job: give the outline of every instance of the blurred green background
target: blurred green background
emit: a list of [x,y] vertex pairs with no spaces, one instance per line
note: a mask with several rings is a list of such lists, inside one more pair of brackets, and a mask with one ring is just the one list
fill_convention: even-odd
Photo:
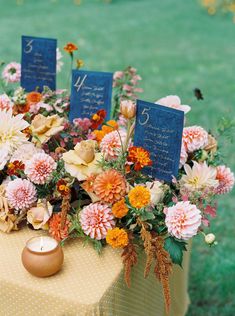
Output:
[[[192,105],[192,110],[187,116],[187,125],[199,124],[208,129],[215,130],[218,119],[225,115],[234,119],[235,113],[235,26],[229,17],[224,15],[208,16],[197,0],[166,0],[162,1],[152,0],[113,0],[111,4],[101,0],[85,0],[81,1],[63,0],[17,0],[0,0],[0,61],[20,61],[21,35],[30,35],[57,38],[60,49],[69,41],[76,43],[79,47],[79,57],[85,61],[85,69],[91,70],[110,71],[121,70],[129,65],[136,67],[143,79],[140,85],[145,89],[140,98],[150,101],[154,101],[166,95],[175,94],[180,96],[183,104]],[[235,254],[234,249],[235,195],[233,190],[233,194],[220,198],[218,217],[212,223],[210,231],[215,233],[219,242],[218,246],[210,249],[205,245],[201,236],[195,238],[191,262],[190,287],[191,305],[187,316],[235,316]],[[222,139],[221,143],[228,165],[235,171],[234,146]],[[69,57],[63,52],[65,66],[58,76],[58,87],[64,87],[67,83],[69,64]],[[194,87],[199,87],[205,96],[204,101],[197,101],[193,94]]]

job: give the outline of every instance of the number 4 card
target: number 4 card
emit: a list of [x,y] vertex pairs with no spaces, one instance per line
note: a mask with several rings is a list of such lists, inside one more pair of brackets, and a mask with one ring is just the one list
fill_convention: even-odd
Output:
[[111,113],[112,89],[113,73],[88,71],[77,70],[73,70],[72,75],[71,99],[70,102],[70,111],[69,118],[71,122],[75,118],[79,118],[90,117],[98,111],[98,110],[103,109],[105,110],[107,114],[106,118],[109,119]]
[[182,134],[184,122],[184,112],[163,106],[148,102],[137,100],[137,110],[134,143],[135,146],[141,146],[150,152],[150,155],[153,162],[152,166],[144,168],[144,171],[148,174],[157,179],[171,182],[173,175],[175,178],[178,174],[179,165],[181,148]]
[[21,86],[28,92],[38,90],[40,93],[45,85],[52,90],[56,90],[56,56],[57,40],[55,39],[42,38],[36,37],[22,36],[22,47],[21,70]]

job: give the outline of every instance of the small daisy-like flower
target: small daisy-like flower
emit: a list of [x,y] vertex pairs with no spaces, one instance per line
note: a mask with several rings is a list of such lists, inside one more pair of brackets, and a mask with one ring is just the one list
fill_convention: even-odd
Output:
[[122,248],[126,246],[127,246],[128,242],[128,236],[127,232],[123,229],[117,228],[116,226],[116,228],[109,230],[108,231],[106,236],[106,240],[108,244],[112,246],[114,248]]
[[219,184],[215,191],[216,194],[223,194],[227,193],[231,191],[234,185],[235,180],[233,172],[227,167],[223,165],[216,167],[216,180],[220,181],[219,182]]
[[49,180],[51,176],[53,171],[55,170],[57,165],[56,164],[52,157],[44,153],[38,153],[33,156],[30,160],[25,163],[25,173],[32,182],[36,184],[44,184]]
[[189,127],[185,127],[183,130],[183,141],[187,152],[190,153],[203,148],[208,144],[208,133],[202,127],[198,126],[191,126]]
[[81,211],[81,215],[80,220],[82,228],[85,234],[89,236],[93,239],[95,239],[100,240],[105,238],[108,230],[113,228],[115,224],[113,215],[111,210],[108,205],[97,203],[93,204],[91,204],[87,206]]
[[152,165],[152,161],[150,158],[150,154],[148,151],[141,147],[139,147],[133,146],[129,148],[129,151],[127,159],[130,162],[134,163],[134,170],[138,171],[142,169],[143,167]]
[[139,209],[148,205],[150,204],[151,198],[150,190],[147,188],[141,185],[138,185],[131,189],[128,195],[129,201],[132,206],[138,209]]
[[21,75],[21,66],[20,64],[15,62],[10,62],[12,63],[7,64],[3,70],[2,75],[3,79],[8,83],[16,83],[20,81]]
[[113,203],[121,199],[126,193],[126,182],[123,176],[117,171],[113,169],[110,169],[98,175],[95,180],[93,186],[95,194],[103,201],[107,203]]
[[16,179],[14,180],[9,182],[6,188],[6,197],[10,206],[15,209],[18,210],[25,209],[29,209],[32,205],[37,199],[37,195],[35,186],[29,181],[25,179],[24,180],[20,179]]

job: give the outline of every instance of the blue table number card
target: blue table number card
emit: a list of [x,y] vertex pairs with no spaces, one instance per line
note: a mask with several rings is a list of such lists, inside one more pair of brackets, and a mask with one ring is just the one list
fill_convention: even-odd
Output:
[[141,146],[150,152],[150,155],[153,162],[152,166],[144,168],[144,172],[153,177],[160,180],[164,180],[167,182],[171,182],[173,176],[177,177],[178,173],[181,148],[182,135],[184,122],[184,112],[170,108],[155,104],[139,100],[137,100],[137,110],[134,143],[135,146]]
[[79,70],[72,70],[72,85],[71,90],[70,109],[69,118],[71,122],[75,118],[82,118],[87,117],[89,118],[99,110],[104,109],[107,113],[106,119],[109,119],[111,114],[112,92],[113,73],[103,72],[85,71]]
[[34,37],[26,36],[22,36],[22,45],[21,68],[21,85],[27,92],[34,91],[36,89],[40,92],[42,91],[44,86],[48,86],[52,90],[56,90],[56,56],[57,40],[53,39]]

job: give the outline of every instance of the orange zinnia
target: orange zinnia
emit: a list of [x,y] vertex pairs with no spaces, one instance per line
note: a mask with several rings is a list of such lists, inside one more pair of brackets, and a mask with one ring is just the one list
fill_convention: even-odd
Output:
[[33,91],[33,92],[28,93],[26,97],[26,100],[28,104],[35,104],[41,101],[42,97],[42,94],[38,92]]
[[114,248],[122,248],[126,246],[127,246],[128,242],[128,236],[127,232],[123,229],[117,228],[116,226],[116,228],[108,230],[106,237],[106,242]]
[[66,46],[64,46],[64,50],[70,54],[74,53],[72,52],[79,49],[78,48],[74,43],[69,42],[69,43],[66,44]]
[[139,209],[146,206],[150,203],[151,195],[149,189],[146,188],[146,187],[139,185],[138,185],[131,189],[128,195],[129,201],[132,206],[138,209]]
[[114,204],[112,207],[112,211],[113,215],[117,218],[121,218],[125,216],[126,214],[127,216],[128,210],[128,209],[125,203],[124,197],[123,199],[122,199]]
[[111,203],[111,204],[121,199],[126,193],[126,182],[123,176],[117,171],[113,169],[110,169],[98,175],[95,180],[94,185],[94,189],[95,193],[102,201],[107,203]]
[[148,151],[141,147],[140,147],[133,146],[129,148],[129,153],[127,159],[129,162],[133,162],[134,164],[134,170],[138,171],[142,169],[143,167],[152,165],[152,160],[150,159],[150,155]]

